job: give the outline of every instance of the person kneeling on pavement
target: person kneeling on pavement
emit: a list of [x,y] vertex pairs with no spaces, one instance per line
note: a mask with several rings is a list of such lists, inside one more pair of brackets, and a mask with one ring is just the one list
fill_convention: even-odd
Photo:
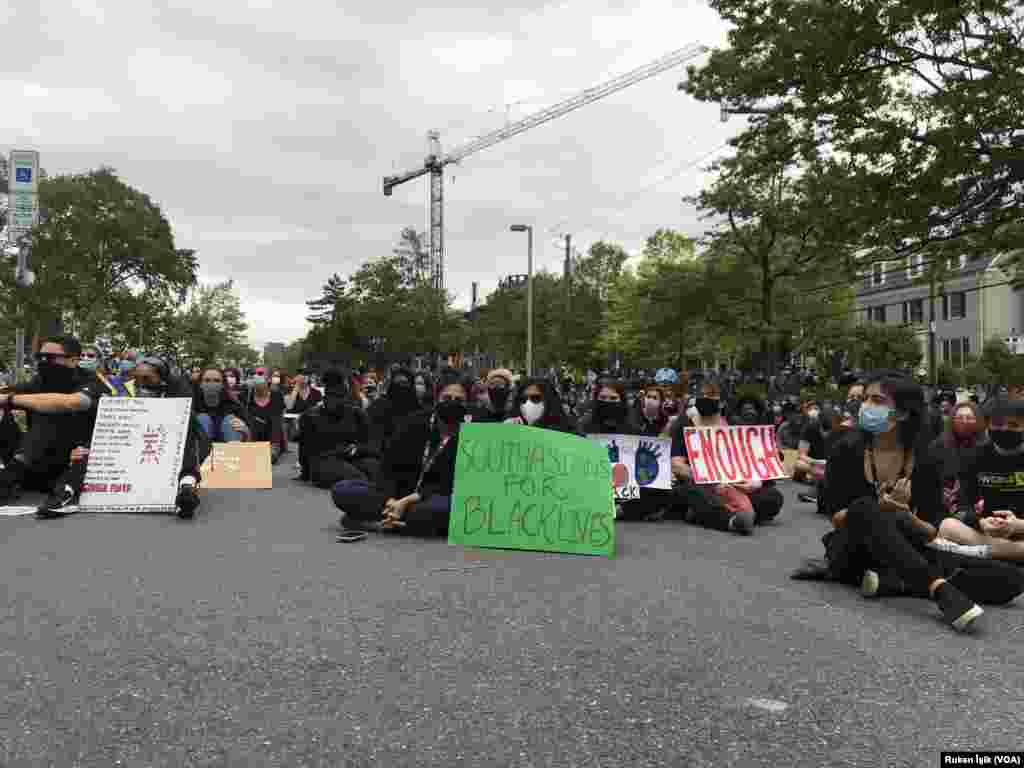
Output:
[[5,431],[5,438],[18,444],[0,446],[0,454],[13,456],[0,471],[0,504],[11,504],[19,498],[23,488],[50,494],[38,511],[39,517],[58,517],[77,511],[77,503],[85,473],[84,464],[71,461],[72,452],[89,444],[95,423],[98,400],[107,391],[94,372],[79,367],[82,344],[73,336],[54,336],[45,340],[36,356],[38,374],[27,384],[15,386],[13,392],[0,396],[0,408],[5,412],[21,410],[28,413],[29,426],[26,434]]
[[447,536],[460,426],[471,419],[468,401],[473,383],[450,368],[440,373],[437,403],[432,413],[415,413],[397,432],[379,478],[375,484],[357,480],[340,481],[331,492],[334,503],[342,512],[341,526],[348,529],[397,532],[425,536]]
[[[195,416],[193,403],[186,440],[175,505],[178,516],[184,519],[192,519],[200,504],[200,498],[197,490],[201,480],[200,466],[210,453],[211,445]],[[171,375],[169,367],[165,361],[152,355],[139,358],[134,369],[134,398],[192,398],[193,391],[191,382],[181,380]],[[76,448],[72,453],[71,459],[73,463],[82,463],[83,473],[91,451],[85,448]]]
[[325,394],[321,403],[305,412],[301,418],[298,441],[300,473],[299,480],[313,483],[321,488],[327,489],[344,480],[356,480],[366,483],[375,478],[379,470],[379,458],[368,446],[370,438],[370,418],[366,411],[353,400],[349,386],[352,377],[335,368],[324,373]]

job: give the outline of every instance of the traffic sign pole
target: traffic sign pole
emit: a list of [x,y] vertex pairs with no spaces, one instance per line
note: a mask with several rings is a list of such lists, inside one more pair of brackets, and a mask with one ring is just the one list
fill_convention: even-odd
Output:
[[[8,167],[9,213],[9,236],[18,246],[16,281],[19,286],[24,285],[27,280],[29,246],[23,245],[20,241],[38,222],[38,198],[39,152],[30,150],[11,150]],[[16,329],[14,372],[14,380],[16,384],[22,376],[24,365],[25,330],[23,324]]]

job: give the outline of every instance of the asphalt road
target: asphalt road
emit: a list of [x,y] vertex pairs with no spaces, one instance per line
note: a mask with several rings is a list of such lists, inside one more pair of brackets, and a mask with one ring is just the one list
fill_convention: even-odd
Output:
[[934,605],[914,599],[866,601],[850,588],[788,579],[801,556],[818,555],[825,522],[789,488],[781,521],[747,539],[670,522],[619,524],[617,559],[509,552],[473,553],[439,542],[376,536],[356,544],[335,543],[337,517],[325,492],[293,484],[290,467],[281,465],[272,491],[209,491],[195,522],[171,517],[83,514],[56,521],[0,517],[0,581],[6,600],[0,631],[0,764],[7,766],[600,766],[937,766],[942,749],[1022,749],[1024,602],[987,610],[978,636],[959,636],[938,621]]

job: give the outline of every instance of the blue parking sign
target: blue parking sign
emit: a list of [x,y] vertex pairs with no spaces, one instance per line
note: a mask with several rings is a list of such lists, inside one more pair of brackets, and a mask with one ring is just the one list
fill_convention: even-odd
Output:
[[31,183],[32,179],[32,168],[28,167],[19,167],[15,169],[16,171],[16,183]]

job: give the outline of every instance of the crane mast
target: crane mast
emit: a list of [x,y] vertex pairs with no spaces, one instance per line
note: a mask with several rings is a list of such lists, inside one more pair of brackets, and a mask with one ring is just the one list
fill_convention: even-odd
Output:
[[459,162],[470,155],[608,96],[636,83],[666,71],[709,51],[708,47],[698,44],[693,44],[669,53],[652,62],[593,87],[589,88],[566,100],[528,116],[516,122],[465,143],[447,154],[442,155],[439,132],[433,131],[428,132],[429,152],[422,166],[400,174],[383,178],[383,194],[390,197],[394,187],[429,173],[430,177],[430,243],[429,247],[432,281],[436,288],[445,288],[444,253],[443,191],[443,173],[446,165]]

